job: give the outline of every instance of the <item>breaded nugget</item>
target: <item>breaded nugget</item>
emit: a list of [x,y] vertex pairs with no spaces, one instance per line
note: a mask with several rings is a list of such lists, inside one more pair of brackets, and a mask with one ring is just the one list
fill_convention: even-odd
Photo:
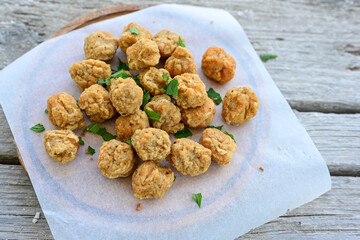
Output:
[[113,58],[114,54],[115,54],[118,47],[118,41],[116,37],[110,33],[102,31],[95,31],[95,32],[89,35],[85,38],[84,45],[84,49],[85,57],[86,59],[107,60]]
[[222,102],[223,106],[222,107],[222,116],[227,124],[233,125],[237,126],[244,123],[256,115],[260,104],[259,100],[255,93],[251,89],[250,87],[235,87],[228,90]]
[[214,118],[216,112],[216,108],[213,100],[207,97],[204,105],[194,108],[190,108],[181,110],[181,114],[182,120],[184,123],[190,127],[195,128],[202,128],[206,127],[211,124]]
[[116,111],[112,104],[110,100],[108,91],[100,85],[96,84],[88,88],[80,95],[78,103],[79,107],[84,110],[86,115],[90,120],[94,122],[101,123],[113,117],[116,113]]
[[[140,26],[139,24],[135,23],[131,23],[124,27],[124,28],[123,32],[120,37],[118,41],[120,47],[122,51],[126,53],[127,48],[131,46],[139,40],[142,39],[151,39],[152,37],[152,35],[150,31]],[[139,34],[132,33],[130,30],[130,27],[132,27],[136,28],[139,32]]]
[[183,47],[179,46],[178,46],[169,58],[166,60],[165,65],[165,69],[169,72],[172,77],[185,73],[195,73],[197,72],[197,68],[195,62],[194,63],[194,58],[191,52],[187,49]]
[[50,122],[61,129],[65,129],[72,130],[83,127],[85,124],[85,120],[82,112],[77,104],[76,100],[70,95],[64,92],[60,92],[51,96],[47,100],[47,107],[48,115]]
[[154,198],[161,199],[165,193],[172,185],[174,181],[174,174],[171,169],[167,166],[163,166],[159,163],[151,161],[146,161],[137,168],[132,176],[132,187],[134,191],[134,196],[141,199]]
[[143,161],[153,160],[154,161],[161,161],[170,153],[170,149],[171,143],[168,133],[162,130],[154,128],[146,128],[144,129],[136,130],[131,139],[132,144],[138,155]]
[[131,146],[127,144],[114,139],[107,142],[104,142],[100,148],[99,156],[98,161],[98,166],[103,176],[110,178],[127,177],[132,174],[136,167],[137,162],[133,153]]
[[163,94],[166,92],[162,89],[166,86],[166,83],[162,76],[165,74],[169,76],[169,72],[165,69],[162,68],[158,69],[154,67],[144,69],[142,72],[140,72],[138,76],[141,87],[142,86],[148,91],[149,91],[151,95],[155,96],[156,95]]
[[158,46],[160,53],[162,57],[169,57],[173,53],[175,49],[178,46],[179,36],[185,45],[185,41],[183,37],[178,34],[166,29],[163,29],[154,36],[153,39],[156,43]]
[[111,86],[109,94],[110,99],[113,105],[120,115],[124,116],[132,114],[136,112],[140,107],[142,103],[143,97],[143,91],[135,82],[132,78],[127,78],[125,79],[120,78],[111,81]]
[[145,105],[145,109],[147,109],[158,113],[159,115],[159,122],[153,121],[151,119],[152,126],[156,128],[159,128],[169,133],[175,133],[180,130],[184,129],[184,124],[180,123],[181,119],[181,115],[180,110],[171,100],[171,99],[168,95],[162,94],[164,95],[158,95],[152,98],[150,102]]
[[196,176],[206,172],[209,167],[211,163],[211,151],[198,143],[192,140],[184,138],[182,138],[174,141],[173,145],[171,147],[171,152],[166,159],[173,167],[183,175]]
[[111,75],[111,69],[110,65],[102,61],[89,59],[90,60],[85,60],[77,62],[73,64],[69,67],[69,72],[71,76],[71,77],[79,87],[83,90],[84,90],[92,85],[97,84],[99,78],[105,79]]
[[219,164],[224,166],[230,163],[237,149],[237,147],[233,139],[219,130],[214,128],[207,128],[202,134],[202,135],[199,141],[201,145],[211,150],[212,154],[212,160],[213,160]]
[[136,130],[141,129],[148,128],[149,126],[149,119],[146,113],[138,108],[133,114],[126,116],[120,116],[116,121],[116,127],[115,125],[117,136],[120,140],[124,142],[127,140],[131,139],[132,136]]
[[204,83],[201,81],[200,77],[196,74],[185,73],[183,74],[175,77],[178,81],[178,94],[177,98],[173,98],[175,99],[178,106],[183,109],[193,108],[204,105],[206,101],[207,97],[207,95]]
[[46,131],[44,137],[44,141],[45,149],[48,155],[56,161],[62,163],[66,163],[72,161],[76,156],[79,146],[78,142],[79,140],[78,136],[74,134],[71,130],[52,130],[50,131]]
[[207,49],[203,56],[202,60],[201,67],[204,72],[209,78],[214,80],[222,84],[223,84],[231,80],[235,76],[236,63],[233,57],[227,53],[226,53],[224,49],[214,46]]
[[141,39],[131,46],[127,48],[126,53],[129,65],[130,70],[138,70],[152,66],[154,66],[159,63],[160,57],[159,49],[154,41],[147,39]]

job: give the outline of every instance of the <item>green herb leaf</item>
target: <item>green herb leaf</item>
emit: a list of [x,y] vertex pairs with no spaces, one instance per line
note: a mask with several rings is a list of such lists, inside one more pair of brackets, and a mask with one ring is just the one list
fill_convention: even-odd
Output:
[[100,127],[97,123],[92,123],[94,124],[91,124],[84,129],[83,132],[91,132],[98,135],[102,136],[103,140],[105,141],[109,141],[116,138],[116,136],[111,134],[112,133],[107,132],[106,128],[104,128]]
[[45,127],[41,124],[39,123],[30,128],[31,130],[39,133],[44,131],[45,129]]
[[226,131],[225,130],[225,134],[231,137],[234,141],[236,144],[236,141],[233,136],[234,135],[230,134]]
[[165,90],[167,95],[174,97],[172,98],[177,98],[178,94],[178,81],[175,77],[173,80],[172,79],[168,85]]
[[78,136],[79,140],[79,142],[77,142],[81,145],[84,145],[84,142],[81,137]]
[[143,96],[143,100],[142,105],[143,109],[145,106],[149,101],[151,97],[150,94],[151,93],[145,90],[145,94]]
[[268,60],[277,58],[277,55],[271,54],[261,54],[260,57],[261,58],[263,62],[267,62]]
[[123,70],[124,70],[128,71],[129,69],[129,67],[123,62],[122,62],[120,58],[117,59],[119,60],[118,67],[118,71]]
[[107,78],[120,78],[127,79],[125,78],[130,78],[132,77],[128,74],[122,69],[118,71],[113,74],[109,77]]
[[105,81],[101,78],[98,79],[98,84],[101,85],[105,84]]
[[209,128],[215,128],[221,131],[224,125],[216,126],[210,125],[206,127]]
[[101,127],[96,123],[94,123],[89,125],[82,131],[84,132],[88,132],[97,133],[100,129]]
[[76,100],[77,104],[79,100]]
[[174,180],[172,181],[175,182],[176,178],[175,174],[174,176]]
[[116,139],[116,135],[112,135],[111,133],[107,132],[105,132],[105,133],[101,135],[104,141],[109,141],[113,139]]
[[128,144],[132,147],[133,147],[132,142],[129,138],[128,140],[124,141]]
[[47,114],[48,114],[48,110],[46,108],[44,112]]
[[198,194],[193,194],[193,198],[199,207],[200,208],[201,208],[202,196],[202,194],[200,193],[196,193]]
[[144,109],[145,113],[148,115],[151,120],[158,122],[160,122],[159,117],[160,117],[159,113],[146,109]]
[[164,73],[162,73],[162,77],[163,79],[166,83],[166,85],[168,85],[169,77],[170,79],[169,75],[168,75]]
[[141,87],[139,82],[138,75],[134,75],[136,76],[132,76],[132,77],[136,83],[137,85]]
[[186,47],[180,36],[179,35],[178,42],[178,46],[184,47],[185,48]]
[[192,133],[188,128],[184,127],[185,128],[175,133],[174,136],[177,138],[185,138],[193,135],[192,134]]
[[212,88],[210,88],[207,92],[208,97],[212,99],[216,105],[219,105],[222,101],[221,95],[218,93]]
[[134,27],[130,27],[129,29],[131,33],[138,35],[140,34],[138,33],[140,33],[138,29]]
[[88,146],[87,152],[92,155],[95,153],[95,149],[94,149],[90,146]]

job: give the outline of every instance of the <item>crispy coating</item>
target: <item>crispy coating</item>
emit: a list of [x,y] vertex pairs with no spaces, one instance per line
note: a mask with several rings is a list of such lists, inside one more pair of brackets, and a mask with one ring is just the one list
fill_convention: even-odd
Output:
[[166,83],[162,76],[164,74],[168,75],[170,78],[169,72],[165,69],[162,68],[158,69],[154,67],[150,67],[150,68],[145,69],[141,72],[140,72],[138,76],[141,87],[142,86],[148,91],[149,91],[151,95],[155,96],[156,95],[164,94],[166,92],[162,89],[166,86]]
[[252,91],[250,87],[235,87],[228,90],[222,102],[223,105],[222,110],[222,116],[227,124],[233,125],[237,126],[246,122],[257,114],[258,109],[260,104],[259,100],[255,93]]
[[203,56],[202,60],[201,67],[204,72],[209,78],[214,80],[222,84],[223,84],[231,80],[235,76],[236,63],[233,57],[227,53],[224,49],[214,46],[207,49]]
[[151,161],[146,161],[137,168],[132,176],[132,187],[134,191],[134,196],[141,199],[151,198],[155,198],[159,199],[163,197],[166,191],[172,186],[174,179],[174,174],[171,169],[167,166],[163,166],[159,163]]
[[150,126],[149,123],[149,119],[146,113],[138,108],[133,114],[126,116],[120,116],[116,121],[116,127],[115,125],[117,135],[120,140],[124,142],[129,139],[131,139],[132,136],[136,130],[141,129],[147,128]]
[[207,97],[204,105],[194,108],[190,108],[181,110],[181,114],[182,120],[184,123],[190,127],[195,128],[202,128],[206,127],[211,124],[214,118],[216,112],[216,108],[213,100]]
[[110,99],[113,105],[120,115],[124,116],[132,114],[136,112],[140,107],[142,103],[143,95],[143,91],[135,82],[132,78],[127,78],[125,79],[120,78],[111,81],[111,86],[109,94]]
[[169,72],[172,77],[185,73],[195,73],[197,72],[197,68],[195,62],[194,63],[194,58],[191,52],[187,49],[183,47],[179,46],[177,46],[175,50],[170,57],[166,60],[165,65],[165,69]]
[[87,36],[84,41],[84,49],[85,57],[86,59],[107,60],[113,58],[114,54],[115,54],[118,47],[118,41],[116,37],[110,33],[102,31],[95,31],[95,32]]
[[70,95],[64,92],[60,92],[51,96],[47,100],[47,107],[48,115],[50,122],[61,129],[65,129],[72,130],[83,127],[85,123],[84,117],[75,99]]
[[209,167],[211,163],[211,151],[198,143],[192,140],[184,138],[182,138],[174,141],[173,145],[171,147],[171,151],[170,155],[166,158],[169,163],[178,171],[183,175],[196,176],[206,172]]
[[[122,51],[126,53],[127,48],[131,46],[139,40],[142,39],[151,39],[152,37],[152,35],[150,31],[140,26],[139,24],[135,23],[131,23],[124,27],[124,28],[123,32],[120,37],[118,41],[120,47]],[[139,34],[137,35],[133,33],[130,32],[130,27],[135,27],[139,32]]]
[[171,143],[168,133],[162,130],[154,128],[146,128],[144,129],[136,130],[131,139],[132,144],[138,155],[143,161],[153,160],[154,161],[161,161],[170,153],[170,149]]
[[163,29],[154,36],[153,39],[156,43],[158,46],[160,53],[161,56],[164,57],[170,57],[173,52],[178,45],[179,37],[181,38],[185,45],[185,41],[183,37],[178,34],[166,29]]
[[71,130],[52,130],[50,131],[46,131],[44,137],[44,141],[45,149],[48,155],[56,161],[62,163],[66,163],[72,161],[76,156],[79,146],[78,142],[79,140],[78,136],[74,134]]
[[159,63],[160,57],[159,49],[154,41],[147,39],[141,39],[131,46],[127,48],[126,53],[129,65],[130,70],[138,70],[152,66],[154,66]]
[[108,91],[100,85],[96,84],[88,88],[80,95],[78,103],[79,107],[84,110],[86,115],[90,120],[94,122],[101,123],[108,119],[112,118],[116,113],[116,111],[112,104],[110,100]]
[[136,167],[137,163],[131,147],[132,146],[114,139],[107,142],[104,142],[100,148],[99,156],[98,161],[98,166],[103,176],[110,178],[127,177],[132,174]]
[[84,90],[92,85],[97,84],[99,78],[105,79],[111,75],[111,69],[110,65],[105,63],[105,62],[97,60],[89,59],[90,60],[85,60],[77,62],[73,64],[69,67],[69,72],[71,76],[71,77],[79,87],[83,90]]
[[207,95],[204,83],[201,81],[200,77],[196,74],[184,73],[184,74],[177,76],[176,79],[178,79],[178,94],[177,98],[175,98],[177,105],[183,109],[193,108],[204,105],[206,101],[207,97]]
[[214,128],[207,128],[203,133],[199,141],[201,145],[211,150],[212,155],[211,155],[213,160],[219,164],[224,166],[230,163],[237,149],[237,147],[233,139],[219,130]]
[[170,97],[168,95],[162,94],[164,95],[158,95],[152,98],[150,102],[145,105],[145,109],[147,109],[158,113],[159,115],[159,122],[154,121],[150,120],[152,124],[153,127],[162,129],[163,130],[169,133],[175,133],[180,130],[184,129],[184,124],[180,123],[181,119],[181,113],[179,108],[172,102]]

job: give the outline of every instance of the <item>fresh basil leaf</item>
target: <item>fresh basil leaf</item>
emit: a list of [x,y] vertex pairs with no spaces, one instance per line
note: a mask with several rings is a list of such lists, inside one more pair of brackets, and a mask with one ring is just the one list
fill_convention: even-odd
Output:
[[143,100],[142,105],[143,109],[145,106],[149,101],[151,97],[150,94],[151,93],[145,90],[145,94],[143,96]]
[[160,116],[160,114],[156,112],[149,110],[145,108],[144,110],[147,115],[148,115],[151,120],[158,122],[160,122],[159,118]]
[[118,66],[118,70],[116,71],[124,70],[129,71],[129,67],[123,62],[122,62],[120,58],[118,58],[119,61]]
[[48,110],[46,108],[44,112],[47,114],[48,114]]
[[170,82],[166,88],[166,94],[173,97],[173,98],[177,98],[178,94],[178,81],[175,77],[174,79],[170,81]]
[[140,34],[138,33],[140,33],[138,29],[134,27],[130,27],[129,29],[131,33],[138,35]]
[[78,136],[79,142],[77,142],[81,145],[84,145],[84,142],[81,137]]
[[192,134],[192,133],[188,128],[184,127],[185,128],[175,133],[174,136],[177,138],[185,138],[193,135]]
[[277,58],[277,55],[271,54],[261,54],[260,57],[261,58],[263,62],[267,62],[268,60]]
[[186,47],[180,36],[179,35],[178,42],[178,46],[184,47],[185,48]]
[[210,125],[206,127],[209,128],[213,128],[217,129],[221,131],[224,125],[216,126]]
[[210,88],[207,92],[208,97],[212,99],[216,105],[219,105],[222,101],[221,95],[218,93],[212,88]]
[[132,142],[129,138],[128,140],[124,141],[128,144],[132,147],[133,147]]
[[87,152],[92,155],[95,153],[95,149],[94,149],[90,146],[88,146]]
[[41,124],[39,123],[30,128],[32,131],[39,133],[44,131],[45,129],[45,127]]
[[234,135],[230,134],[226,131],[225,130],[225,134],[231,137],[234,141],[236,144],[236,141],[233,136]]
[[199,207],[200,208],[201,208],[202,196],[202,194],[200,193],[196,193],[198,194],[193,194],[193,198]]

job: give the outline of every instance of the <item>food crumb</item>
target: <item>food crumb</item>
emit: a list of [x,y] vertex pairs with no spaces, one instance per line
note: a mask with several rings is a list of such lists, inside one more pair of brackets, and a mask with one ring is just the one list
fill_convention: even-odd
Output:
[[40,133],[37,133],[37,136],[40,136]]
[[83,132],[79,135],[84,136],[85,136],[85,133]]
[[91,158],[89,159],[92,161],[95,159]]
[[154,21],[153,19],[153,23],[156,23],[155,19]]
[[263,172],[264,170],[264,168],[263,167],[259,167],[259,170]]
[[140,203],[138,203],[136,209],[136,211],[140,211],[142,208],[142,204]]
[[212,24],[215,22],[212,20],[209,22]]
[[262,179],[264,179],[264,176],[262,176]]

